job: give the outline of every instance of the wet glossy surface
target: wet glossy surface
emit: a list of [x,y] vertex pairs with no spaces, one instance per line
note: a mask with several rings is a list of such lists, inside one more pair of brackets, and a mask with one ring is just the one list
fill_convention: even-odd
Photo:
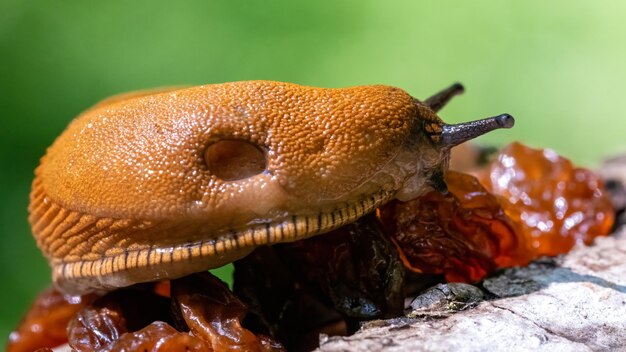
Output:
[[[90,305],[80,310],[69,323],[67,331],[70,346],[79,351],[112,350],[119,339],[126,333],[131,333],[143,329],[155,321],[164,321],[168,323],[172,322],[170,311],[170,299],[156,294],[148,286],[140,288],[114,291],[96,300]],[[149,334],[144,337],[152,336]]]
[[208,272],[189,276],[170,283],[148,284],[114,291],[103,296],[64,296],[55,290],[49,290],[40,296],[16,333],[13,334],[8,348],[10,352],[29,352],[41,347],[54,347],[66,343],[76,351],[218,351],[282,351],[282,346],[268,337],[255,334],[240,325],[247,312],[246,306],[228,290],[227,286]]
[[514,142],[502,150],[486,168],[477,172],[485,188],[472,176],[450,171],[445,176],[451,194],[443,195],[433,191],[410,202],[393,202],[380,209],[380,217],[398,248],[406,266],[419,273],[444,274],[448,281],[476,282],[497,268],[526,264],[531,260],[544,255],[555,255],[566,253],[579,241],[589,245],[595,237],[607,235],[610,231],[614,220],[614,210],[600,178],[590,170],[574,167],[570,161],[549,150],[536,150]]
[[566,253],[578,242],[591,243],[595,237],[609,234],[613,224],[615,213],[602,181],[596,174],[587,169],[575,167],[569,160],[560,156],[551,150],[533,149],[518,143],[513,143],[502,149],[480,179],[488,190],[501,197],[500,202],[508,216],[519,225],[524,237],[536,256],[545,255],[555,255]]
[[446,195],[433,191],[415,200],[407,202],[392,202],[380,210],[379,216],[389,234],[398,248],[404,264],[415,272],[427,274],[443,274],[448,282],[476,282],[498,267],[526,263],[530,256],[514,227],[495,197],[485,190],[473,176],[456,172],[449,171],[445,177],[450,192]]
[[282,346],[266,337],[256,335],[249,330],[242,327],[241,322],[247,311],[246,306],[234,295],[230,291],[224,283],[210,274],[206,273],[200,273],[172,281],[171,292],[178,325],[185,324],[192,334],[207,342],[216,351],[283,351]]
[[73,318],[76,313],[95,299],[96,295],[80,296],[63,295],[58,291],[50,288],[39,294],[28,312],[22,320],[17,328],[11,333],[7,347],[7,352],[27,352],[46,347],[54,347],[67,342],[67,336],[66,329],[69,321]]

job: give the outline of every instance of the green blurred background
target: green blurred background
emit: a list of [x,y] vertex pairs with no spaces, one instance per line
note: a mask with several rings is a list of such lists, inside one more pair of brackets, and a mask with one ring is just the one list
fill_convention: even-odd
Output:
[[421,99],[457,80],[466,85],[466,92],[440,114],[447,122],[457,122],[509,112],[518,118],[514,130],[496,132],[480,140],[484,143],[501,144],[516,139],[535,146],[551,147],[582,164],[593,166],[604,156],[623,149],[626,123],[621,108],[626,77],[626,2],[614,1],[422,1],[246,1],[63,1],[0,0],[0,263],[0,347],[37,292],[49,284],[49,271],[28,230],[26,209],[32,172],[48,145],[78,113],[100,99],[124,91],[181,84],[190,85],[252,79],[280,80],[315,86],[334,87],[379,83],[401,87]]

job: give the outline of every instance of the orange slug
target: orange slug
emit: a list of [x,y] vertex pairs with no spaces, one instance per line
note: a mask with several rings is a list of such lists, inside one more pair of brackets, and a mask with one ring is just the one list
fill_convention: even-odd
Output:
[[464,88],[456,84],[422,102],[398,88],[380,85],[333,89],[316,88],[270,81],[248,81],[157,91],[133,93],[105,100],[78,116],[50,147],[36,170],[30,197],[29,219],[35,239],[52,267],[53,280],[60,289],[68,293],[108,290],[137,283],[179,277],[217,267],[246,256],[257,246],[298,240],[330,231],[355,220],[394,198],[408,201],[433,188],[445,191],[444,173],[447,167],[451,147],[494,129],[512,127],[514,120],[509,114],[457,125],[446,125],[435,113]]

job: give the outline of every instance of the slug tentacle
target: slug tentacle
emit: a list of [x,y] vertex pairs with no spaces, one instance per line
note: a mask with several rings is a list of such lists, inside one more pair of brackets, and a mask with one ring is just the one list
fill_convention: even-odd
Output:
[[459,83],[455,83],[447,88],[435,94],[424,101],[424,103],[428,106],[435,112],[437,112],[445,106],[454,96],[462,94],[464,91],[464,87]]
[[514,126],[515,121],[512,115],[506,114],[502,114],[497,116],[469,122],[449,125],[444,123],[442,130],[440,143],[446,148],[450,148],[494,130],[504,128],[510,128]]

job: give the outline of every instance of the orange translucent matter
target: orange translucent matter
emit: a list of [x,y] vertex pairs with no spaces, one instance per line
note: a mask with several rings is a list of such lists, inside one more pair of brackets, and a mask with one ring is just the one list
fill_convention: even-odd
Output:
[[48,288],[40,294],[38,296],[16,330],[11,333],[6,349],[9,352],[28,352],[36,350],[39,348],[59,346],[67,342],[67,335],[66,328],[69,322],[77,312],[93,301],[97,296],[93,295],[77,296],[65,295],[52,288]]
[[552,150],[533,149],[518,143],[512,143],[503,149],[481,177],[481,181],[489,191],[497,195],[506,213],[519,227],[535,256],[547,255],[552,256],[568,252],[576,243],[583,242],[589,245],[595,237],[609,234],[614,221],[614,211],[610,200],[604,189],[603,181],[590,170],[574,167],[569,160],[558,155]]
[[207,352],[220,351],[284,351],[283,346],[266,336],[254,334],[240,325],[248,309],[220,280],[206,272],[192,275],[166,283],[140,285],[110,292],[100,297],[95,295],[73,296],[64,295],[54,289],[49,289],[39,296],[18,328],[11,336],[7,352],[30,352],[39,348],[54,347],[67,343],[73,351],[100,351],[104,352],[123,351],[144,351],[148,352],[187,351]]
[[379,216],[398,248],[405,266],[418,273],[444,274],[448,281],[476,282],[496,268],[527,264],[531,260],[544,255],[555,255],[566,253],[578,242],[591,243],[595,237],[609,234],[613,224],[614,211],[600,179],[589,170],[572,166],[571,162],[550,150],[536,150],[514,142],[502,150],[495,160],[480,175],[482,186],[474,176],[451,171],[446,174],[446,182],[450,191],[447,195],[431,192],[417,199],[407,202],[393,202],[379,210]]
[[497,267],[526,263],[530,258],[529,253],[495,196],[486,191],[473,176],[451,171],[446,174],[446,181],[450,192],[446,196],[433,191],[417,199],[407,202],[393,202],[380,210],[380,217],[400,252],[402,260],[408,268],[421,273],[444,274],[448,281],[476,282]]

